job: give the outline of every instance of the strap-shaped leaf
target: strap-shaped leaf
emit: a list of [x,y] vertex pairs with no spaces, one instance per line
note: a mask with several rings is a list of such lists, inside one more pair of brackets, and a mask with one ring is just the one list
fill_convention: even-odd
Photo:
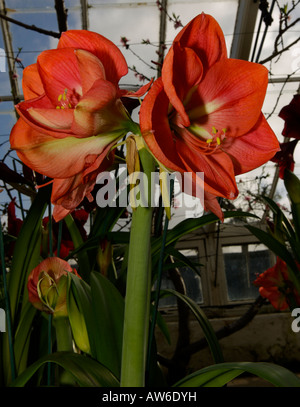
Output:
[[224,360],[221,348],[215,333],[208,319],[203,311],[197,304],[197,303],[190,298],[174,290],[168,289],[160,291],[163,294],[171,294],[176,296],[187,304],[193,313],[200,325],[203,331],[205,337],[207,341],[213,357],[215,363],[222,363]]
[[[64,220],[67,226],[71,236],[74,246],[75,249],[81,247],[79,246],[83,245],[84,241],[76,224],[74,220],[70,214],[64,219]],[[77,256],[80,274],[83,279],[88,280],[90,272],[90,265],[89,258],[85,250],[80,250],[82,251],[78,251]]]
[[97,360],[110,369],[118,378],[120,374],[122,347],[124,308],[124,300],[117,288],[106,278],[97,272],[92,272],[91,277],[92,306],[94,314],[94,331],[96,346],[96,350]]
[[[166,246],[167,246],[179,240],[183,236],[206,225],[214,223],[220,219],[216,215],[211,213],[211,214],[204,215],[199,218],[193,218],[185,219],[170,230],[168,232],[166,240]],[[239,217],[237,218],[253,217],[257,218],[257,216],[253,214],[247,212],[237,211],[228,211],[224,213],[224,219]],[[151,247],[153,255],[159,253],[162,243],[162,237],[157,239],[153,240]]]
[[58,352],[46,356],[40,359],[31,365],[20,375],[17,378],[11,385],[11,387],[23,387],[36,372],[40,367],[49,362],[52,362],[60,366],[72,375],[80,387],[119,387],[119,382],[111,372],[105,367],[95,360],[87,356],[70,352]]
[[293,373],[284,367],[270,363],[258,362],[233,362],[231,363],[223,363],[206,367],[184,378],[175,384],[174,387],[221,387],[223,386],[236,377],[245,372],[255,375],[271,383],[277,387],[300,387],[300,379]]
[[[32,254],[36,252],[36,246],[41,234],[41,223],[45,210],[50,198],[51,188],[47,186],[41,188],[35,198],[25,219],[16,242],[11,268],[9,275],[8,287],[11,304],[12,320],[14,324],[14,319],[17,308],[20,303],[20,297],[23,292],[24,286],[27,282],[26,279],[28,272],[29,264],[32,268],[33,263]],[[35,257],[35,262],[37,263],[39,259]]]

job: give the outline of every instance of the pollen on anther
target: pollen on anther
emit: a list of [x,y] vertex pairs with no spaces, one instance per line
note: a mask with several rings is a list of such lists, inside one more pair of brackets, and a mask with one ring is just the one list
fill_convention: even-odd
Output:
[[56,106],[56,109],[60,109],[60,106]]
[[62,97],[61,93],[58,97],[58,101],[60,102],[62,98]]
[[221,141],[219,137],[216,137],[217,144],[220,145],[221,143]]
[[207,138],[206,143],[210,143],[214,140],[212,139],[208,139]]

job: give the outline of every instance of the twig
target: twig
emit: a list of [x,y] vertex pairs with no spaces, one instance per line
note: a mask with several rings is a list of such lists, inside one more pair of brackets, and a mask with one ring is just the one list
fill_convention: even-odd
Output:
[[9,17],[4,14],[0,13],[0,18],[1,18],[8,21],[12,23],[20,26],[27,29],[46,35],[51,36],[55,38],[60,38],[60,33],[55,32],[47,30],[45,30],[34,25],[29,25],[21,22],[17,20],[13,19]]
[[272,116],[276,109],[280,99],[283,93],[283,91],[291,76],[293,76],[299,69],[298,67],[298,69],[290,74],[288,74],[281,88],[275,104],[272,110],[268,115],[266,118],[267,120]]
[[65,7],[64,0],[55,0],[55,6],[57,17],[59,32],[61,33],[67,31],[68,27],[67,26],[67,11],[68,11]]

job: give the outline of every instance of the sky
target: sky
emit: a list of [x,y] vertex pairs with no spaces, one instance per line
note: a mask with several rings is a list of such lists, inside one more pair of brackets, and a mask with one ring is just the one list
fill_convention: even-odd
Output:
[[[129,67],[134,67],[148,78],[156,75],[155,65],[150,62],[157,59],[156,53],[159,37],[159,12],[155,1],[142,2],[138,1],[113,0],[109,1],[89,0],[89,29],[105,36],[119,46],[127,61]],[[219,23],[224,33],[229,53],[233,34],[238,1],[225,0],[221,1],[201,1],[191,0],[183,1],[169,0],[169,15],[173,13],[180,18],[183,25],[202,12],[213,15]],[[38,26],[48,30],[57,31],[57,23],[53,0],[6,0],[6,5],[10,10],[10,16],[25,23]],[[20,50],[19,56],[24,66],[34,63],[40,52],[46,49],[56,48],[57,39],[11,24],[10,28],[13,40],[13,47],[16,54]],[[2,159],[9,149],[9,134],[16,119],[12,102],[0,102],[0,156]],[[300,67],[300,42],[276,62],[266,66],[271,70],[273,77],[283,77]],[[294,93],[296,93],[299,83],[290,83],[285,88],[274,112],[268,121],[281,142],[282,137],[283,121],[277,116],[281,108],[290,102]],[[64,0],[68,11],[68,29],[81,29],[80,0]],[[273,111],[282,84],[269,84],[268,90],[262,112],[267,116]],[[273,23],[266,38],[262,54],[262,58],[271,54],[277,30],[278,13],[275,9]],[[0,72],[0,97],[10,95],[10,86],[7,72]],[[143,85],[130,69],[128,75],[120,81],[121,86]],[[167,21],[166,42],[169,46],[179,30],[174,28],[173,22]],[[289,33],[285,40],[287,42],[299,37],[299,25]],[[300,177],[300,145],[295,154],[296,162],[295,173]],[[130,46],[129,51],[122,47],[120,37],[126,37]],[[245,175],[247,179],[253,179],[258,172],[254,171]],[[21,90],[22,68],[17,71],[19,78],[19,84]],[[2,35],[0,32],[0,48],[4,48]],[[295,18],[300,16],[299,6],[294,14]],[[0,205],[6,200],[2,192]],[[275,167],[269,163],[269,168],[271,173]],[[143,40],[152,43],[147,45],[142,44]],[[283,187],[279,181],[279,188],[283,193]],[[280,1],[281,5],[287,1]]]

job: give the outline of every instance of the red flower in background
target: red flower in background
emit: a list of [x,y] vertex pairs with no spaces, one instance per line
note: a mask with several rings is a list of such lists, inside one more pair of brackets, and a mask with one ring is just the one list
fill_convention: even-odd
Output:
[[55,205],[53,215],[57,222],[77,207],[85,197],[92,200],[91,192],[94,186],[98,174],[112,164],[113,156],[111,149],[121,137],[125,136],[131,127],[132,121],[122,101],[127,97],[144,95],[150,85],[143,86],[137,93],[119,89],[118,83],[121,77],[127,74],[128,68],[125,59],[116,45],[99,34],[82,30],[71,30],[62,34],[57,49],[45,51],[38,56],[37,63],[25,68],[23,75],[23,89],[25,100],[16,106],[20,118],[12,130],[10,141],[12,148],[16,150],[19,157],[27,166],[41,174],[53,178],[51,202]]
[[142,103],[140,114],[141,129],[145,142],[160,165],[170,171],[189,172],[194,173],[194,187],[197,188],[197,172],[204,172],[204,201],[206,209],[210,209],[222,219],[222,213],[216,197],[236,198],[238,194],[235,176],[256,168],[272,158],[279,148],[278,141],[261,112],[268,82],[268,73],[266,68],[258,64],[228,58],[224,36],[217,22],[209,15],[201,14],[192,20],[176,37],[163,63],[162,76],[156,80]]
[[[296,301],[300,306],[300,296],[294,288],[293,284],[289,279],[288,273],[288,269],[286,263],[282,259],[278,258],[276,264],[272,267],[266,270],[264,273],[260,274],[254,282],[255,286],[259,287],[259,292],[261,296],[268,299],[275,309],[280,310],[284,310],[290,307],[289,305],[287,297],[289,294],[293,294]],[[300,265],[299,270],[300,272]]]
[[295,140],[284,143],[280,143],[280,151],[276,153],[274,157],[270,160],[273,162],[277,163],[279,167],[279,177],[284,180],[284,175],[285,169],[292,171],[294,170],[294,163],[295,165],[294,156],[294,151],[297,144],[299,140],[295,139]]
[[[22,220],[16,217],[15,208],[15,200],[13,200],[8,204],[7,211],[7,231],[8,235],[9,235],[16,238],[19,234],[20,231],[23,224]],[[7,248],[6,253],[8,257],[12,257],[14,249],[15,243],[13,240],[12,242],[10,242]]]
[[[59,256],[63,258],[67,257],[74,248],[73,242],[67,226],[63,222],[61,241],[58,249],[58,243],[59,227],[57,223],[52,223],[52,246],[54,255],[57,255],[59,250]],[[16,216],[15,203],[13,199],[8,206],[7,215],[8,213],[8,226],[7,230],[8,234],[16,238],[17,238],[24,222]],[[84,241],[87,237],[87,235],[84,226],[88,219],[89,213],[83,209],[77,209],[71,213],[75,223]],[[49,231],[48,229],[49,217],[45,217],[42,222],[43,234],[41,252],[45,251],[44,255],[48,255],[49,241]],[[15,243],[11,242],[7,250],[7,256],[12,257]]]
[[284,128],[282,132],[282,135],[289,138],[293,138],[300,139],[300,94],[296,94],[288,105],[282,108],[278,116],[283,119],[285,122]]

